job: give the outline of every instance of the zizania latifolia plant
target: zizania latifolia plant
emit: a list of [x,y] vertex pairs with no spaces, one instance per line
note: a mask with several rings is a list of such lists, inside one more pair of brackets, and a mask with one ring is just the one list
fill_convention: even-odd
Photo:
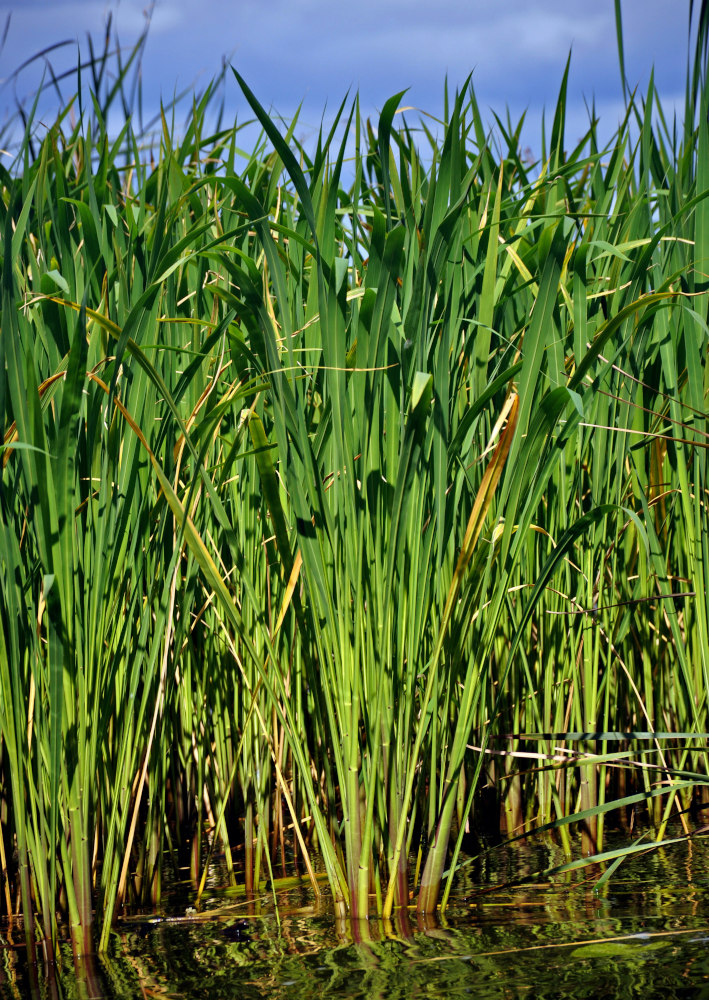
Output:
[[153,142],[127,122],[114,138],[105,126],[110,105],[128,92],[129,59],[108,91],[104,55],[92,55],[92,102],[68,102],[47,130],[26,112],[24,138],[11,169],[0,168],[2,247],[0,579],[0,857],[5,915],[21,915],[31,956],[38,940],[51,960],[66,925],[77,957],[107,948],[112,921],[124,906],[160,906],[164,876],[188,867],[199,901],[217,856],[233,886],[250,895],[295,871],[321,892],[323,868],[336,906],[360,937],[372,910],[387,918],[411,902],[425,914],[445,905],[457,870],[492,838],[547,831],[569,855],[559,873],[593,860],[616,860],[648,843],[604,851],[604,818],[631,829],[638,809],[664,844],[668,821],[677,814],[687,835],[704,803],[709,675],[709,534],[707,514],[707,273],[709,269],[709,94],[706,77],[707,8],[702,5],[682,124],[667,121],[652,81],[644,98],[625,88],[620,8],[616,5],[626,113],[610,143],[599,147],[597,119],[574,146],[565,132],[568,65],[537,162],[520,157],[521,121],[486,132],[470,80],[445,106],[444,121],[413,124],[399,111],[402,93],[387,101],[376,124],[363,120],[355,97],[307,149],[275,124],[238,74],[233,74],[263,132],[251,155],[240,150],[240,126],[223,127],[213,86],[194,102],[182,138],[165,110]]

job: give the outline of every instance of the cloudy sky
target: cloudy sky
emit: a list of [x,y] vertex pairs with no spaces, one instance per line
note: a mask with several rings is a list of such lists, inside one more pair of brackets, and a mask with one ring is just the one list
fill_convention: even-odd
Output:
[[[433,4],[415,0],[361,0],[351,5],[344,0],[155,0],[143,66],[144,106],[149,113],[181,88],[203,88],[227,58],[239,71],[262,102],[287,118],[303,102],[302,122],[316,127],[325,108],[334,108],[349,89],[358,89],[365,112],[374,113],[390,95],[409,87],[405,102],[434,114],[440,113],[445,75],[453,89],[472,71],[478,101],[487,114],[491,108],[503,117],[508,107],[515,119],[527,108],[530,127],[525,137],[532,146],[543,106],[551,116],[567,55],[572,53],[569,93],[569,129],[581,136],[587,119],[585,104],[594,100],[603,124],[611,133],[622,110],[613,0],[438,0]],[[146,0],[0,0],[0,33],[9,24],[0,59],[0,115],[4,121],[16,98],[26,96],[37,83],[38,63],[13,76],[22,62],[46,47],[69,39],[74,43],[51,53],[55,73],[76,63],[76,42],[87,55],[87,32],[100,41],[109,11],[123,47],[129,48],[146,24]],[[627,78],[644,91],[653,65],[658,89],[668,110],[682,107],[687,57],[688,0],[623,0]],[[227,107],[237,115],[247,112],[232,75],[226,89]]]

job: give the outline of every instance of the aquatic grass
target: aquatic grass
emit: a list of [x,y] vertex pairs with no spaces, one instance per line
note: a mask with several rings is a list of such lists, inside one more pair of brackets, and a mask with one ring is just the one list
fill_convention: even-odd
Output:
[[[187,873],[199,900],[219,863],[227,883],[250,895],[293,865],[319,891],[315,859],[320,858],[339,914],[363,937],[373,908],[386,918],[412,901],[425,914],[447,904],[463,850],[503,829],[508,839],[535,831],[558,839],[566,854],[604,856],[604,824],[643,808],[660,841],[674,812],[683,821],[706,777],[706,292],[701,262],[706,252],[706,84],[690,66],[684,130],[669,129],[652,83],[644,100],[627,91],[627,114],[612,142],[600,149],[596,121],[572,151],[565,147],[567,65],[541,160],[530,164],[518,154],[522,123],[498,122],[494,146],[469,82],[447,100],[440,135],[412,125],[395,94],[374,124],[362,119],[358,98],[345,100],[309,149],[275,124],[241,76],[235,80],[263,131],[250,155],[239,150],[239,131],[213,115],[214,87],[193,102],[182,137],[168,108],[149,158],[131,122],[110,140],[100,100],[72,127],[64,108],[42,142],[31,144],[31,115],[14,169],[0,176],[3,237],[0,403],[3,436],[0,567],[0,711],[3,874],[20,904],[28,946],[56,956],[60,918],[68,922],[75,956],[107,949],[113,920],[124,906],[162,906],[165,882]],[[106,73],[94,53],[95,90]]]

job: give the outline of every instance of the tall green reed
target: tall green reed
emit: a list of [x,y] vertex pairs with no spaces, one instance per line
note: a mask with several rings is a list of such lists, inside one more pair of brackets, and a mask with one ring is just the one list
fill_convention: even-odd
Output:
[[570,152],[565,141],[568,65],[540,162],[520,158],[521,124],[487,133],[470,81],[447,104],[440,136],[406,121],[392,97],[375,126],[362,120],[356,97],[308,149],[280,132],[241,77],[237,81],[264,133],[250,157],[239,152],[239,128],[213,124],[214,88],[195,101],[182,139],[165,111],[149,158],[131,124],[109,140],[106,101],[70,127],[64,110],[40,145],[32,146],[30,116],[15,170],[2,173],[3,271],[0,408],[3,430],[0,728],[7,821],[2,825],[3,873],[19,894],[27,939],[55,953],[57,907],[68,920],[76,955],[85,954],[108,945],[111,921],[126,904],[160,905],[166,874],[188,871],[199,897],[219,856],[228,879],[251,895],[292,863],[319,889],[312,856],[321,856],[339,913],[349,913],[360,937],[372,905],[387,917],[416,895],[416,908],[429,913],[447,899],[467,834],[502,825],[510,837],[544,827],[572,853],[571,826],[580,826],[582,853],[600,851],[610,810],[645,807],[661,838],[672,811],[684,813],[705,777],[706,690],[705,333],[706,92],[701,43],[688,76],[684,132],[668,127],[652,83],[644,101],[628,93],[626,115],[611,143],[599,149],[596,121]]

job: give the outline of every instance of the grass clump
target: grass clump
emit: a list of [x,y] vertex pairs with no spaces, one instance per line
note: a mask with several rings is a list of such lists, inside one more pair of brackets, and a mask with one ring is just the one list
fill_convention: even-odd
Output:
[[3,439],[0,515],[0,711],[3,869],[6,913],[22,912],[29,947],[38,936],[54,955],[58,913],[67,920],[77,956],[106,947],[112,919],[124,904],[160,904],[164,871],[187,865],[200,894],[213,852],[223,853],[230,878],[251,893],[289,861],[313,879],[316,854],[324,864],[337,909],[355,919],[409,904],[431,913],[449,891],[467,829],[521,833],[552,826],[570,856],[577,825],[584,853],[601,851],[607,812],[646,806],[660,840],[673,809],[685,815],[705,778],[709,638],[706,528],[707,96],[701,43],[689,76],[684,127],[668,127],[652,83],[644,100],[628,95],[626,115],[611,143],[599,149],[597,121],[571,150],[565,137],[566,75],[538,163],[519,157],[520,127],[486,133],[470,80],[447,104],[440,138],[397,113],[402,94],[386,102],[376,126],[362,120],[356,97],[309,149],[278,129],[238,74],[237,81],[264,133],[250,156],[240,152],[238,127],[210,127],[214,89],[195,102],[182,139],[162,116],[159,143],[147,151],[130,122],[112,139],[99,100],[72,125],[68,106],[34,145],[31,114],[15,167],[0,174],[3,243],[0,411]]

